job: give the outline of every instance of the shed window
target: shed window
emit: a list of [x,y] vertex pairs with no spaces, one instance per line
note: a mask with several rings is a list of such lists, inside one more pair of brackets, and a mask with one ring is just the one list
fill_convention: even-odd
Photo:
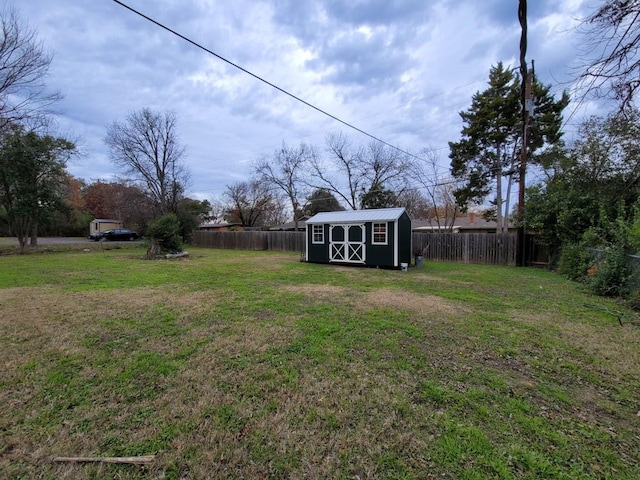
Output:
[[373,223],[373,236],[372,243],[376,244],[387,245],[387,223]]
[[313,225],[313,233],[312,231],[313,240],[312,240],[314,244],[320,244],[324,243],[324,230],[323,225]]

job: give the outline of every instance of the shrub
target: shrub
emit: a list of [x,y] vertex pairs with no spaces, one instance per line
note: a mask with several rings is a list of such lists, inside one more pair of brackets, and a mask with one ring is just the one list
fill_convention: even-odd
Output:
[[594,257],[583,244],[570,244],[563,247],[558,264],[558,271],[562,274],[573,280],[582,281],[586,278],[588,269],[594,264]]
[[148,227],[147,234],[153,244],[157,245],[164,251],[178,252],[182,250],[182,238],[180,235],[180,222],[175,214],[166,214]]
[[597,295],[606,296],[616,296],[625,297],[629,295],[630,289],[631,270],[629,265],[628,256],[623,245],[618,244],[605,248],[603,258],[600,262],[597,270],[591,281],[591,286],[593,290]]

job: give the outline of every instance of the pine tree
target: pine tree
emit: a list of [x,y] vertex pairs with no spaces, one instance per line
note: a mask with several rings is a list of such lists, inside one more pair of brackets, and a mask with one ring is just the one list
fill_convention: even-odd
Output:
[[[455,198],[464,212],[471,203],[482,203],[494,191],[496,197],[490,202],[495,205],[495,215],[499,230],[506,231],[508,224],[509,200],[512,183],[517,180],[518,166],[522,144],[522,121],[520,97],[520,78],[510,69],[506,69],[501,62],[490,70],[488,88],[472,96],[472,104],[468,111],[459,112],[464,124],[459,142],[450,142],[451,174],[466,184],[455,192]],[[530,162],[535,163],[537,153],[561,140],[561,113],[568,103],[568,97],[565,92],[557,102],[550,92],[550,87],[534,82],[533,89],[535,114],[530,130],[528,147]]]

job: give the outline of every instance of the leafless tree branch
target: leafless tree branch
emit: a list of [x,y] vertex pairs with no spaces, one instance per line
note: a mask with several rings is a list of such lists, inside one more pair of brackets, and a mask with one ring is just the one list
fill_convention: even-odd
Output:
[[108,127],[105,142],[110,148],[113,162],[124,169],[126,174],[143,185],[155,202],[161,214],[177,211],[178,202],[182,198],[189,181],[189,174],[182,161],[185,154],[185,148],[179,144],[177,132],[177,115],[172,112],[158,113],[146,108],[129,114],[124,122],[115,122]]
[[298,224],[300,209],[303,200],[307,193],[306,189],[307,183],[304,178],[307,166],[317,163],[317,153],[313,147],[302,142],[298,148],[289,147],[283,142],[282,147],[274,152],[271,158],[266,157],[258,160],[254,166],[254,172],[265,182],[272,185],[282,191],[290,202],[293,212],[293,219],[295,223],[295,229],[298,230]]
[[637,92],[640,87],[640,0],[607,0],[592,14],[583,21],[579,29],[586,39],[586,46],[583,58],[585,65],[579,79],[587,92],[598,98],[612,98],[619,102],[621,109],[625,109],[632,105]]
[[4,8],[0,13],[0,131],[5,131],[8,125],[29,123],[30,127],[45,122],[47,116],[52,112],[50,107],[62,98],[60,93],[47,91],[44,80],[48,73],[53,56],[38,38],[37,31],[21,21],[17,12],[11,8]]

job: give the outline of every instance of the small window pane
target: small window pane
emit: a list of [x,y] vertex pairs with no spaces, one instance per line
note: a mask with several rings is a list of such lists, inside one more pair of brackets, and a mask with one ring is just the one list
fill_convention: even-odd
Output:
[[313,225],[313,230],[312,234],[313,238],[313,243],[324,243],[324,230],[323,225]]
[[373,244],[387,244],[387,223],[373,223]]

